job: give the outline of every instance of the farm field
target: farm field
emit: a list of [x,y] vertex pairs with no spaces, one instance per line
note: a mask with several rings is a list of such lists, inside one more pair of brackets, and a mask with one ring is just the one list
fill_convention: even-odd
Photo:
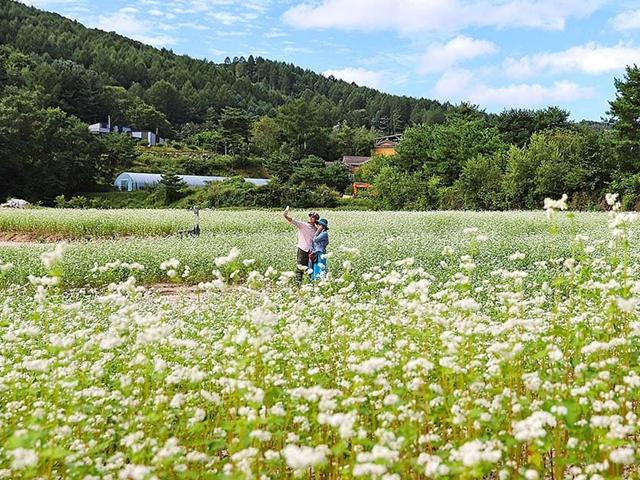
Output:
[[[543,212],[478,213],[458,212],[328,212],[331,236],[330,278],[296,287],[290,273],[296,234],[277,211],[202,212],[200,238],[180,238],[170,233],[192,226],[190,212],[118,212],[37,210],[0,212],[0,232],[70,239],[66,246],[36,244],[0,247],[0,478],[155,479],[174,478],[443,479],[605,479],[637,478],[640,386],[640,273],[637,260],[638,231],[632,215],[552,212],[550,220]],[[157,282],[200,283],[194,294],[163,298],[140,285]]]
[[[189,275],[181,281],[196,283],[210,278],[214,259],[227,253],[235,246],[245,258],[257,260],[254,268],[265,269],[271,267],[281,271],[294,268],[295,232],[278,211],[201,211],[202,234],[199,238],[181,237],[175,233],[193,227],[194,215],[188,211],[164,210],[44,210],[0,211],[0,238],[15,236],[22,239],[66,239],[70,241],[60,267],[64,272],[61,282],[70,287],[102,285],[115,280],[125,280],[130,272],[125,268],[112,268],[105,272],[92,272],[93,267],[115,262],[139,263],[146,267],[135,275],[140,283],[150,283],[167,280],[166,272],[159,267],[166,259],[175,258],[189,268]],[[482,260],[480,270],[486,273],[501,266],[508,256],[518,250],[526,254],[526,264],[570,253],[573,238],[578,233],[590,236],[596,245],[608,239],[606,213],[576,213],[573,219],[564,214],[557,219],[557,234],[550,235],[550,223],[543,212],[360,212],[330,211],[332,264],[334,271],[340,269],[344,260],[349,259],[357,270],[412,256],[433,275],[448,274],[448,270],[440,267],[442,249],[446,246],[467,248],[468,236],[463,234],[465,228],[477,228],[480,235],[486,236],[477,252]],[[28,276],[45,274],[39,255],[50,247],[39,245],[16,246],[6,242],[0,245],[0,261],[13,263],[12,271],[4,275],[4,283],[26,283]],[[339,247],[358,248],[359,254],[354,257]],[[293,212],[296,218],[305,218],[306,211]],[[629,232],[632,240],[638,237],[635,229]]]

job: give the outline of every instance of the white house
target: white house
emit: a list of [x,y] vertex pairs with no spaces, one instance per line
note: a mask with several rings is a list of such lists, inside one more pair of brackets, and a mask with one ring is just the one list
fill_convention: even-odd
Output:
[[100,123],[93,124],[88,127],[90,132],[94,134],[106,134],[111,133],[111,129],[109,124],[107,123],[100,122]]
[[88,127],[90,132],[97,135],[113,133],[119,133],[126,134],[137,140],[146,141],[149,146],[161,145],[165,143],[165,139],[164,139],[155,133],[151,131],[136,130],[126,126],[111,125],[110,116],[107,123],[102,122],[93,124]]

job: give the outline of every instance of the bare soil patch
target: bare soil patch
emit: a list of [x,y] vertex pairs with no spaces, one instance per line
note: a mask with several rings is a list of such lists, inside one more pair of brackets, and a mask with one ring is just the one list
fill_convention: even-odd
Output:
[[46,243],[54,243],[65,239],[61,235],[41,234],[25,232],[12,232],[0,231],[0,245],[3,246],[30,245]]

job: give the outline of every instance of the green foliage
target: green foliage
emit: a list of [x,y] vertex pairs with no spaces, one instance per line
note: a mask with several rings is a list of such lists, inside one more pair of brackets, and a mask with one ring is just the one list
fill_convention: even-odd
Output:
[[103,185],[111,185],[114,179],[121,171],[129,169],[136,161],[139,155],[136,149],[136,143],[129,135],[115,134],[102,135],[98,136],[97,140],[100,145],[100,160],[97,166],[98,173],[96,179],[97,183]]
[[346,122],[342,122],[332,130],[332,138],[336,145],[337,153],[339,158],[346,155],[355,156],[369,156],[373,148],[376,135],[372,130],[361,127],[353,128]]
[[570,113],[557,107],[550,107],[543,110],[510,109],[504,111],[495,117],[493,122],[503,136],[507,143],[520,147],[526,145],[529,141],[533,133],[550,129],[565,128],[570,127],[569,114]]
[[508,156],[505,180],[505,189],[508,205],[513,208],[539,208],[545,197],[557,198],[565,193],[571,196],[579,192],[585,192],[593,197],[600,196],[611,180],[612,168],[611,149],[606,139],[606,133],[600,133],[589,130],[550,130],[544,132],[536,133],[532,136],[529,146],[523,150],[511,149]]
[[458,190],[462,195],[465,209],[476,210],[496,210],[504,208],[503,191],[503,179],[506,160],[504,152],[499,152],[491,156],[479,155],[468,160],[465,164],[459,179],[456,183]]
[[[452,123],[433,126],[423,125],[409,129],[398,148],[398,154],[393,157],[375,158],[357,172],[356,179],[373,183],[382,208],[504,209],[509,208],[537,209],[541,207],[545,197],[560,198],[564,192],[572,198],[574,208],[593,208],[610,188],[610,183],[615,177],[615,157],[609,133],[605,130],[597,131],[589,127],[575,127],[571,129],[549,129],[533,134],[527,147],[519,148],[513,145],[507,149],[494,127],[482,128],[480,120],[457,120]],[[429,159],[436,154],[440,155],[437,161]],[[459,168],[459,174],[451,174]]]
[[387,167],[392,167],[397,168],[397,156],[392,157],[390,156],[383,156],[377,155],[372,157],[370,161],[361,166],[355,173],[355,180],[359,182],[364,182],[369,183],[374,182],[375,178],[379,175],[382,168]]
[[311,186],[316,186],[325,185],[337,191],[343,191],[349,186],[351,182],[348,175],[348,171],[340,164],[326,165],[324,160],[319,157],[313,156],[307,156],[294,165],[294,169],[289,179],[289,183],[294,184],[305,184]]
[[205,149],[214,151],[218,151],[224,143],[224,138],[223,134],[217,131],[201,131],[191,136],[187,139],[188,143]]
[[265,165],[271,176],[282,182],[286,182],[290,177],[295,164],[291,157],[290,153],[286,148],[282,148],[277,152],[272,153],[265,161]]
[[168,171],[161,176],[161,179],[157,188],[160,193],[160,196],[163,198],[165,206],[175,202],[184,196],[187,185],[177,174],[171,171]]
[[[276,120],[280,126],[284,141],[292,153],[293,160],[297,160],[309,155],[314,155],[324,158],[333,158],[335,154],[330,144],[330,128],[323,126],[331,121],[332,115],[325,110],[327,106],[323,103],[309,102],[302,99],[297,99],[288,103],[279,109]],[[330,118],[325,120],[325,116]]]
[[421,125],[409,128],[405,133],[396,151],[397,165],[408,172],[422,171],[427,178],[436,175],[441,177],[444,185],[451,185],[459,176],[466,161],[479,155],[489,155],[506,150],[507,146],[503,141],[498,131],[492,127],[487,127],[483,119],[475,119],[469,120],[456,116],[453,120],[445,124],[435,125]]
[[[204,197],[210,207],[224,207],[245,206],[249,204],[251,192],[257,188],[240,177],[233,177],[221,182],[214,182],[208,186]],[[198,197],[203,199],[203,196]]]
[[56,195],[88,191],[94,187],[98,172],[100,146],[81,121],[75,117],[69,115],[60,109],[42,106],[36,93],[8,87],[0,99],[0,148],[0,197],[11,195],[33,200],[52,201]]
[[277,181],[273,181],[264,186],[257,187],[247,182],[241,177],[234,177],[221,182],[213,182],[205,189],[196,193],[194,198],[195,203],[215,207],[283,207],[287,205],[294,204],[302,208],[311,207],[333,207],[338,204],[339,194],[325,185],[318,185],[314,186],[303,183],[281,183]]
[[616,97],[610,104],[610,113],[614,122],[613,129],[616,149],[619,155],[618,171],[626,173],[637,172],[640,167],[640,124],[638,120],[640,116],[640,68],[636,65],[627,67],[623,79],[615,79]]
[[267,116],[262,116],[254,123],[251,129],[251,142],[258,154],[267,157],[271,155],[277,151],[281,143],[280,138],[281,133],[280,126],[274,118]]
[[167,81],[163,79],[156,82],[150,87],[145,96],[148,103],[164,114],[171,123],[183,123],[186,119],[186,109],[185,100],[175,86]]
[[426,190],[422,177],[419,173],[406,173],[390,166],[386,166],[381,168],[374,181],[375,191],[376,198],[384,209],[396,210],[405,209],[426,209],[431,207],[424,202]]
[[142,130],[157,131],[162,135],[168,135],[172,132],[172,128],[165,115],[154,107],[146,103],[138,97],[125,90],[124,88],[115,86],[109,86],[104,88],[104,95],[106,99],[106,104],[105,113],[110,115],[113,124],[130,126]]

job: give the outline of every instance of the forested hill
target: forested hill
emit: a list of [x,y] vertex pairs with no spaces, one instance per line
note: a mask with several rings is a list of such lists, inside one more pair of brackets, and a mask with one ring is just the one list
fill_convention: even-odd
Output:
[[[59,107],[89,123],[104,121],[107,112],[112,113],[118,121],[141,124],[139,128],[157,128],[158,118],[140,119],[145,115],[118,110],[118,105],[141,101],[162,113],[173,127],[190,122],[198,124],[208,121],[216,121],[224,107],[238,107],[255,116],[272,115],[278,107],[293,99],[304,99],[325,128],[346,120],[352,126],[372,127],[381,132],[396,132],[413,123],[430,122],[441,117],[446,106],[432,100],[395,96],[320,75],[293,65],[251,56],[220,64],[176,54],[169,50],[155,48],[116,34],[88,28],[79,23],[56,14],[42,11],[11,0],[0,0],[0,43],[30,56],[30,61],[40,64],[29,81],[38,82],[47,90],[53,89],[59,92]],[[6,47],[1,54],[6,57],[11,53]],[[171,130],[165,123],[160,129]]]

